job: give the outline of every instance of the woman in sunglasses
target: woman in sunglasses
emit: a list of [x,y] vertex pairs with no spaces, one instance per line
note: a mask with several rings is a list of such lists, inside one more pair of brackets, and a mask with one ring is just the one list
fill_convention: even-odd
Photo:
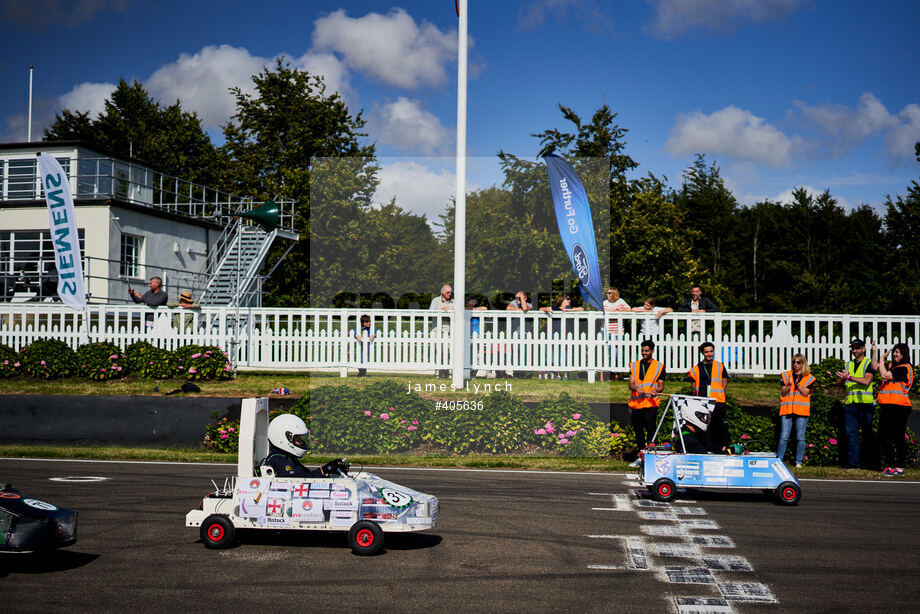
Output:
[[800,353],[793,356],[792,369],[782,374],[781,404],[779,413],[781,432],[777,448],[777,457],[782,459],[785,453],[793,424],[796,431],[796,441],[795,464],[797,468],[802,466],[803,457],[806,445],[805,432],[810,413],[810,399],[815,383],[815,378],[810,373],[810,368],[804,356]]

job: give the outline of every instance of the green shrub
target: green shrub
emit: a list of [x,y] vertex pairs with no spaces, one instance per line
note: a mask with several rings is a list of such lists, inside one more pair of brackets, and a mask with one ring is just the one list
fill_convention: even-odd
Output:
[[164,349],[158,348],[145,341],[139,341],[127,346],[125,351],[127,368],[131,374],[152,379],[168,379],[174,376],[178,371],[178,360],[175,354]]
[[120,348],[113,343],[105,342],[97,342],[79,346],[76,353],[76,358],[79,372],[82,376],[95,381],[104,381],[119,378],[128,374],[127,366]]
[[348,454],[384,454],[409,450],[422,442],[425,419],[429,412],[430,401],[423,400],[416,394],[406,394],[405,387],[392,381],[376,383],[363,389],[355,389],[344,386],[325,386],[314,390],[300,399],[290,411],[305,420],[311,430],[311,448],[314,452]]
[[0,379],[7,379],[17,376],[21,371],[21,366],[18,353],[12,348],[6,345],[0,344]]
[[206,381],[220,378],[224,379],[229,377],[231,370],[228,359],[228,355],[221,348],[213,346],[186,345],[176,350],[175,354],[178,360],[178,370],[188,381]]
[[548,451],[559,452],[566,456],[605,456],[609,454],[612,436],[610,426],[602,422],[599,417],[593,414],[585,403],[573,400],[568,394],[562,393],[557,399],[543,401],[533,413],[534,421],[531,427],[535,442]]
[[207,426],[203,444],[207,448],[218,452],[231,453],[237,453],[239,448],[239,421],[232,421],[225,417]]
[[483,404],[482,410],[442,410],[433,412],[431,420],[425,423],[426,428],[424,436],[426,441],[455,453],[484,453],[499,454],[515,452],[524,452],[526,447],[533,442],[531,412],[521,400],[504,391],[497,391],[481,399]]
[[37,379],[57,379],[72,376],[77,372],[76,354],[65,342],[54,339],[37,339],[20,351],[20,362],[23,369],[28,375]]
[[[828,357],[817,363],[810,366],[811,374],[816,378],[816,388],[820,390],[826,390],[835,385],[837,378],[834,374],[839,371],[845,370],[845,361],[841,359],[833,357]],[[828,376],[828,371],[832,374]]]

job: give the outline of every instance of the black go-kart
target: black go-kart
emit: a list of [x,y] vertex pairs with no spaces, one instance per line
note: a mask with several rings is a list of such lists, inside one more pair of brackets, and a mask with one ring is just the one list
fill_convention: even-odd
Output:
[[29,498],[8,484],[0,484],[0,552],[45,552],[75,544],[77,537],[77,512],[35,499]]

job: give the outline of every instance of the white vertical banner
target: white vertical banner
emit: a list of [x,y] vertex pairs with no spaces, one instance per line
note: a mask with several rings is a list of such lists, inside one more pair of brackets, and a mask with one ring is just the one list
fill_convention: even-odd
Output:
[[38,166],[48,208],[50,233],[53,246],[56,255],[55,259],[58,276],[57,292],[62,302],[75,309],[84,311],[86,307],[82,261],[74,205],[70,185],[66,174],[57,160],[47,153],[41,153],[38,160]]

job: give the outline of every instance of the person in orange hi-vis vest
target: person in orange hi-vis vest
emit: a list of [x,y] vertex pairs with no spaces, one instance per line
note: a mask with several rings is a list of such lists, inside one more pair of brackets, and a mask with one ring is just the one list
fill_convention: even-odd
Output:
[[656,427],[658,410],[660,403],[660,394],[664,388],[665,372],[665,365],[652,358],[655,346],[654,341],[646,340],[641,343],[640,349],[642,358],[630,364],[629,388],[631,395],[628,403],[631,411],[631,423],[635,431],[637,443],[640,450],[644,449],[653,435]]
[[[913,384],[914,377],[909,348],[906,343],[898,343],[890,350],[885,352],[879,361],[877,345],[873,342],[871,348],[873,357],[872,361],[882,379],[881,387],[877,399],[879,410],[879,433],[886,466],[882,472],[884,476],[903,476],[906,457],[906,448],[905,437],[907,421],[911,411],[909,392]],[[892,357],[890,364],[886,365],[885,361],[890,353]]]
[[714,360],[714,344],[708,341],[700,345],[699,350],[703,357],[702,361],[690,369],[687,374],[692,386],[692,395],[711,398],[716,401],[715,408],[711,416],[709,431],[711,439],[711,448],[717,451],[727,452],[730,438],[728,428],[726,398],[726,388],[728,373],[723,364]]
[[810,368],[804,355],[798,353],[793,356],[791,370],[782,373],[782,383],[779,415],[780,419],[781,432],[777,448],[777,457],[783,459],[793,425],[795,426],[796,438],[795,465],[801,468],[806,445],[805,432],[810,413],[810,398],[815,385],[815,378],[810,372]]

